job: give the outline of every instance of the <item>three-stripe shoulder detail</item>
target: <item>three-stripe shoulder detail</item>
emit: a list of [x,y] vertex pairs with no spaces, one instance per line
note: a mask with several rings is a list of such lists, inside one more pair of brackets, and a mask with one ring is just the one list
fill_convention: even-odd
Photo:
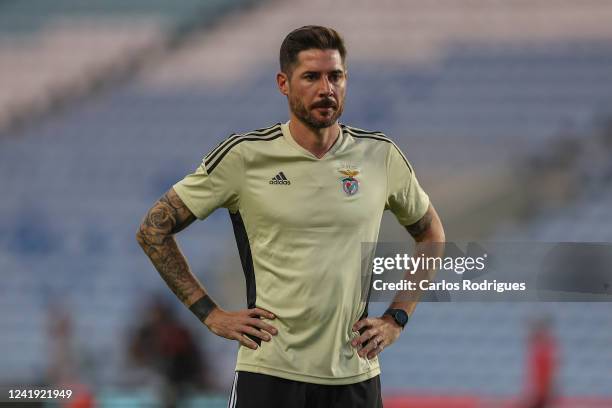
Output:
[[390,139],[381,132],[375,131],[368,131],[350,126],[345,125],[341,124],[342,129],[344,130],[352,136],[358,138],[365,138],[383,141],[385,142],[392,143]]
[[267,134],[267,132],[271,132],[275,131],[277,127],[280,129],[280,124],[276,124],[266,128],[259,129],[243,134],[238,134],[232,133],[229,137],[222,141],[211,151],[205,156],[204,160],[214,159],[215,156],[227,146],[227,144],[235,140],[240,137],[248,136],[253,135],[259,135],[263,136]]
[[388,143],[392,145],[394,149],[398,152],[407,166],[410,172],[412,173],[412,168],[407,159],[399,147],[392,140],[387,137],[384,133],[376,131],[368,131],[361,129],[341,124],[341,127],[349,134],[354,138],[371,139],[380,141]]
[[282,133],[280,123],[278,123],[269,127],[242,134],[233,134],[223,141],[207,155],[205,156],[203,160],[208,173],[209,175],[213,171],[232,148],[244,141],[270,141],[282,136]]

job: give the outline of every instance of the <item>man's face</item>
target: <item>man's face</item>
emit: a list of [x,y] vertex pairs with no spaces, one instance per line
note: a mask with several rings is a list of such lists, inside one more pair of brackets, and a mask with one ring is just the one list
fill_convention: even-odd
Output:
[[291,112],[301,121],[309,127],[315,129],[325,128],[334,124],[343,112],[347,78],[340,54],[337,50],[329,50],[312,49],[301,51],[298,55],[298,59],[289,78],[282,71],[277,77],[279,87],[282,93],[287,95]]

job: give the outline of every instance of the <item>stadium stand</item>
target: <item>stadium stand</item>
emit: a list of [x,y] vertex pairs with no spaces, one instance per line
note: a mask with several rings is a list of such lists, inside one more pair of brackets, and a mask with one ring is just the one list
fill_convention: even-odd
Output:
[[215,1],[202,2],[187,0],[171,3],[159,1],[133,1],[129,2],[96,0],[85,3],[73,0],[63,0],[51,3],[37,0],[29,2],[5,1],[0,4],[0,83],[3,91],[0,97],[0,129],[18,126],[24,121],[30,121],[49,112],[58,110],[67,103],[131,76],[146,64],[164,55],[187,37],[191,31],[214,21],[221,15],[237,6],[248,4],[247,0]]

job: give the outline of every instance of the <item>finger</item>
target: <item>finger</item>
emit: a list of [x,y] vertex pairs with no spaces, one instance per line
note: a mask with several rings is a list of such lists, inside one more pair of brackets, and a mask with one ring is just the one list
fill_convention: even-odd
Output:
[[361,335],[353,340],[351,343],[354,347],[358,347],[358,346],[363,344],[378,334],[378,331],[374,329],[368,329]]
[[373,338],[359,350],[358,353],[359,356],[364,357],[378,346],[378,344],[376,338]]
[[270,325],[259,319],[253,318],[249,318],[246,324],[256,327],[260,329],[264,330],[273,335],[276,335],[278,331],[277,330],[276,328]]
[[368,353],[367,357],[368,359],[372,359],[382,352],[384,348],[384,345],[382,341],[375,349]]
[[372,352],[378,348],[380,343],[382,342],[382,338],[379,336],[374,336],[358,353],[361,357],[365,357]]
[[258,347],[257,343],[245,336],[241,334],[237,334],[234,338],[236,340],[242,345],[246,347],[251,349],[256,350]]
[[240,328],[241,332],[245,334],[249,334],[265,341],[270,341],[271,339],[271,335],[263,331],[261,331],[251,326],[245,325]]
[[272,313],[264,309],[260,308],[255,308],[251,309],[248,309],[249,313],[247,314],[252,317],[253,316],[258,316],[265,317],[269,319],[274,319],[275,315]]
[[364,327],[371,326],[372,322],[367,318],[365,318],[360,320],[353,325],[353,331],[359,331]]

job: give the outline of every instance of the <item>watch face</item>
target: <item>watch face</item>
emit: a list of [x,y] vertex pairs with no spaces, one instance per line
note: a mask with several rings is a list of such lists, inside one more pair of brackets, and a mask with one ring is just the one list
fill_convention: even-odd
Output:
[[404,310],[400,309],[390,309],[385,313],[391,315],[398,324],[403,327],[405,326],[408,320],[408,316],[406,312]]
[[394,313],[394,317],[397,322],[402,326],[405,326],[406,322],[407,324],[408,317],[406,313],[404,311],[400,310],[396,310]]

